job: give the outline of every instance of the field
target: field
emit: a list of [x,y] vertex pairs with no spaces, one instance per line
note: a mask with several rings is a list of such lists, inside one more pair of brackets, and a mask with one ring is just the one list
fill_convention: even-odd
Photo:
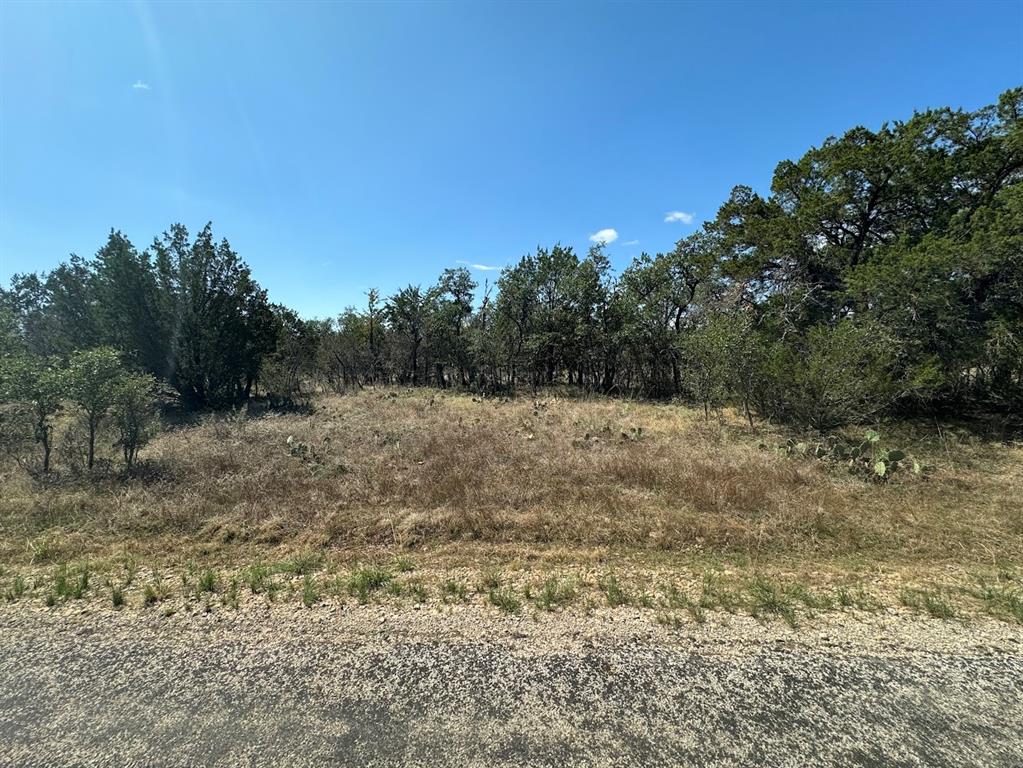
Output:
[[310,603],[326,600],[484,601],[504,610],[626,604],[648,607],[661,622],[700,617],[704,609],[742,609],[794,619],[799,611],[888,606],[946,617],[982,611],[1023,622],[1019,571],[1023,558],[1023,451],[1019,445],[978,436],[975,430],[923,422],[880,426],[882,443],[905,451],[922,471],[901,470],[884,483],[849,471],[844,464],[785,449],[788,435],[760,424],[751,430],[737,413],[711,414],[679,405],[547,395],[503,399],[395,388],[369,388],[347,396],[320,396],[305,413],[250,410],[183,420],[168,427],[144,452],[142,465],[127,477],[111,462],[90,475],[63,472],[41,484],[11,462],[0,473],[0,580],[8,600],[64,601],[87,596],[115,607],[177,601],[178,607],[232,605],[266,596]]

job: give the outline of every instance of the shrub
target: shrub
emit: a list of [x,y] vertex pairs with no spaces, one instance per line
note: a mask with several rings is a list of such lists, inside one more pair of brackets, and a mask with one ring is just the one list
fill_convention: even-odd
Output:
[[156,415],[155,379],[147,374],[128,374],[123,376],[118,386],[113,404],[114,421],[118,432],[118,438],[115,444],[121,448],[124,461],[127,466],[133,466],[137,459],[139,452],[157,432],[158,422]]

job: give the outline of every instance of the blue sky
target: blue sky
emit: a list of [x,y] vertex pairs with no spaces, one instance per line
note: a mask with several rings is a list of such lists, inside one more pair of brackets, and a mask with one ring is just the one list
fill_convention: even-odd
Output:
[[[931,106],[980,107],[1023,80],[1023,2],[959,3],[468,4],[188,3],[45,4],[0,2],[0,281],[16,272],[51,268],[71,252],[91,256],[116,226],[142,247],[176,220],[195,230],[208,221],[241,253],[272,297],[311,317],[335,314],[374,285],[386,293],[407,282],[431,283],[443,268],[464,263],[501,267],[541,244],[561,242],[585,252],[591,235],[609,228],[618,233],[608,250],[618,268],[642,251],[661,252],[712,215],[735,183],[766,191],[775,164],[859,123],[871,127]],[[481,282],[499,272],[475,269]]]

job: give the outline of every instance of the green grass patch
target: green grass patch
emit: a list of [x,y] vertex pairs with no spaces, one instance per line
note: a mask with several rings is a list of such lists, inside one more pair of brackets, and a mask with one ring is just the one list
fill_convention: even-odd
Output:
[[490,603],[502,611],[512,614],[518,614],[521,609],[521,602],[515,595],[510,587],[505,589],[497,589],[491,590],[488,594],[488,599]]
[[348,582],[349,593],[355,597],[360,604],[365,604],[369,602],[371,594],[379,590],[393,578],[389,571],[374,567],[368,567],[352,572]]

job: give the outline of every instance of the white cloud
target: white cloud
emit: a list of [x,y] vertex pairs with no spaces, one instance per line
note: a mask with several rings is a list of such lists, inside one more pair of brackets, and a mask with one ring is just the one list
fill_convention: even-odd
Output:
[[692,224],[695,215],[692,213],[680,211],[671,211],[666,214],[664,220],[665,223],[678,222],[680,221],[686,224]]
[[619,235],[615,229],[611,228],[605,228],[589,236],[589,240],[594,243],[601,244],[609,244],[617,240]]
[[136,90],[146,90],[146,91],[150,90],[150,85],[138,79],[131,87]]
[[477,270],[486,271],[497,271],[501,269],[501,267],[469,262],[464,260],[457,260],[457,263],[465,265]]
[[625,241],[621,244],[628,246],[635,245],[639,243],[638,239],[635,240]]

